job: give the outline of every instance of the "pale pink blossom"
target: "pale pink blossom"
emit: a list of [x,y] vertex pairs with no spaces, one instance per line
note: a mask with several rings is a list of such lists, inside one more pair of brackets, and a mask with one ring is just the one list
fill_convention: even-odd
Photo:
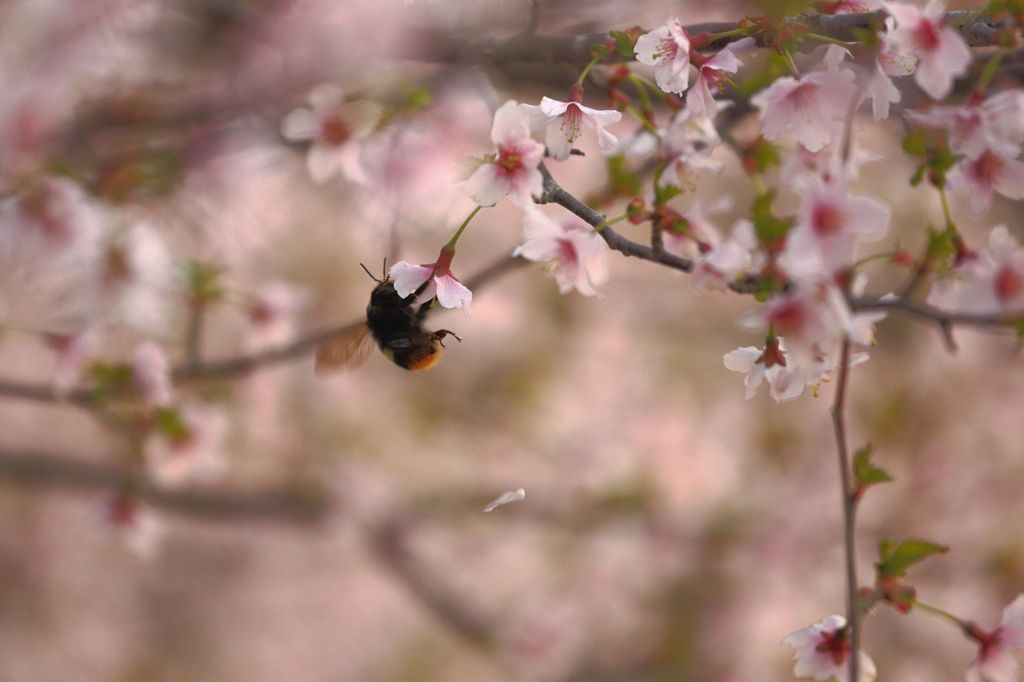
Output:
[[971,636],[979,642],[979,655],[966,672],[966,682],[1017,682],[1019,665],[1014,650],[1024,647],[1024,593],[1003,610],[1001,623],[993,632],[987,633],[972,625]]
[[[839,615],[829,615],[817,623],[792,633],[783,639],[782,644],[792,649],[796,663],[793,673],[798,677],[807,677],[822,681],[834,679],[838,682],[849,682],[849,665],[850,649],[846,627],[846,619]],[[874,661],[862,650],[859,654],[860,661],[858,682],[873,682],[877,674]]]
[[864,84],[865,95],[871,100],[873,117],[876,121],[888,118],[890,111],[890,105],[901,101],[901,92],[884,69],[880,63],[876,63],[869,73]]
[[281,122],[281,133],[287,140],[299,142],[312,141],[307,157],[307,167],[314,181],[322,184],[341,172],[357,182],[365,178],[359,163],[359,141],[372,131],[380,117],[381,111],[377,105],[364,101],[346,102],[343,91],[335,85],[325,84],[314,89],[308,96],[310,107],[293,110]]
[[982,314],[1015,314],[1024,312],[1024,250],[1016,238],[1003,226],[996,226],[989,235],[987,247],[961,269],[962,280],[957,309]]
[[535,262],[546,262],[549,271],[556,280],[560,292],[564,294],[574,289],[586,296],[598,296],[597,288],[607,280],[607,245],[601,237],[590,225],[575,217],[571,216],[556,222],[538,209],[525,211],[523,219],[525,242],[516,248],[513,254]]
[[760,110],[764,137],[770,140],[779,140],[785,137],[792,137],[810,151],[818,151],[832,140],[837,123],[845,119],[852,99],[857,93],[852,70],[839,66],[846,51],[837,46],[830,46],[820,68],[799,78],[787,77],[778,78],[770,86],[753,97],[751,101]]
[[227,430],[226,416],[218,409],[189,403],[167,414],[166,420],[174,422],[172,426],[158,426],[146,440],[144,450],[148,468],[155,479],[164,486],[177,486],[190,481],[209,481],[218,477],[226,467],[223,448]]
[[1004,155],[1016,155],[1024,138],[1024,91],[1015,89],[1001,92],[982,100],[972,97],[965,104],[957,106],[935,106],[926,111],[907,111],[905,116],[913,122],[928,127],[945,129],[948,133],[950,150],[975,159],[989,149],[997,150]]
[[788,274],[797,278],[817,277],[824,273],[832,273],[849,265],[852,260],[855,240],[876,240],[885,236],[890,218],[890,211],[888,207],[870,198],[851,196],[842,182],[826,183],[812,176],[804,184],[795,225],[788,235],[785,249],[779,261]]
[[526,495],[525,489],[519,488],[512,491],[508,491],[502,494],[494,500],[483,507],[482,511],[486,513],[492,512],[499,507],[507,504],[525,499]]
[[272,281],[258,287],[247,310],[250,325],[248,343],[256,349],[285,343],[294,335],[296,316],[303,308],[306,302],[305,292],[289,283],[281,281]]
[[661,178],[662,182],[676,185],[685,191],[695,190],[697,171],[720,171],[722,162],[712,157],[713,150],[720,144],[720,138],[711,119],[694,115],[689,109],[678,112],[662,135],[662,155],[665,161],[665,168]]
[[763,349],[750,346],[738,348],[724,355],[723,362],[727,369],[745,374],[745,400],[753,399],[762,384],[767,383],[770,397],[777,402],[785,402],[798,398],[803,392],[807,383],[787,362],[782,339],[776,339],[774,345],[770,344]]
[[750,272],[754,262],[754,253],[757,249],[758,244],[752,223],[747,220],[741,220],[734,227],[728,238],[720,244],[711,247],[709,251],[697,258],[692,277],[692,282],[695,287],[702,290],[722,290],[739,277]]
[[160,233],[153,225],[140,222],[114,233],[107,241],[101,254],[95,284],[95,314],[110,323],[125,326],[149,334],[158,336],[168,332],[173,319],[171,307],[175,300],[181,300],[182,281],[172,255]]
[[833,357],[840,342],[846,336],[857,346],[871,346],[874,341],[874,325],[886,315],[881,312],[852,313],[843,294],[830,277],[814,280],[803,281],[795,291],[777,296],[768,301],[756,312],[744,319],[745,326],[758,329],[769,327],[787,339],[789,355],[795,356],[798,365],[810,366],[823,357]]
[[698,259],[717,247],[722,241],[718,229],[711,220],[711,216],[718,215],[730,209],[733,204],[732,198],[726,195],[715,200],[705,207],[701,200],[696,200],[687,208],[677,213],[682,223],[663,230],[664,249],[690,259]]
[[914,5],[898,2],[887,2],[884,7],[891,16],[886,21],[887,33],[893,44],[901,51],[912,55],[918,59],[915,80],[922,90],[933,99],[944,99],[952,89],[954,79],[965,74],[971,60],[970,50],[956,29],[945,24],[944,17],[944,3],[940,0],[930,0],[923,10]]
[[532,203],[532,197],[541,195],[544,182],[538,167],[544,156],[544,146],[532,139],[529,126],[529,116],[518,103],[510,100],[501,106],[495,113],[490,136],[497,147],[496,156],[479,167],[468,180],[466,188],[471,198],[482,206],[492,206],[507,193],[519,206],[526,206]]
[[961,159],[948,175],[947,184],[951,189],[964,188],[968,195],[968,204],[972,215],[979,216],[990,207],[994,191],[1014,200],[1024,198],[1024,163],[992,150],[988,149],[975,158],[968,157]]
[[165,352],[157,343],[146,341],[137,346],[132,357],[132,381],[135,389],[145,404],[151,407],[167,407],[173,400],[174,392],[169,370],[169,363]]
[[654,67],[656,82],[663,91],[680,95],[686,91],[689,81],[690,53],[690,41],[685,29],[677,18],[671,18],[667,24],[639,37],[635,45],[635,53],[638,61]]
[[548,153],[554,160],[563,161],[569,157],[573,145],[580,136],[584,127],[592,129],[596,132],[599,145],[602,150],[608,151],[617,144],[617,138],[605,130],[605,126],[621,121],[621,113],[613,110],[599,110],[586,107],[577,101],[563,102],[543,96],[540,106],[522,105],[529,118],[531,130],[535,132],[543,130]]
[[417,266],[402,260],[390,268],[388,276],[392,281],[398,295],[405,298],[416,294],[414,303],[419,304],[424,303],[436,297],[440,306],[451,309],[461,307],[468,316],[473,293],[459,281],[451,271],[451,262],[455,252],[443,248],[436,262]]
[[[820,385],[829,380],[839,359],[823,353],[810,357],[801,357],[787,352],[785,339],[777,336],[774,342],[770,341],[764,349],[749,346],[736,349],[726,354],[723,359],[726,368],[747,374],[745,381],[745,399],[751,400],[762,383],[767,383],[770,397],[777,402],[786,402],[800,397],[809,386],[816,396]],[[867,353],[852,353],[847,366],[851,367],[869,360]]]
[[54,351],[55,363],[53,374],[52,383],[56,391],[63,395],[79,383],[88,365],[91,356],[98,349],[100,332],[94,327],[88,327],[82,331],[68,335],[52,335],[47,338],[48,345]]
[[136,497],[127,493],[118,493],[105,500],[100,511],[100,521],[106,530],[122,541],[133,554],[144,560],[151,560],[158,554],[165,532],[164,526],[157,516]]
[[728,78],[727,74],[736,74],[742,63],[736,55],[737,52],[742,52],[754,46],[754,38],[747,37],[726,46],[709,58],[695,52],[691,57],[695,65],[699,66],[696,79],[686,94],[686,107],[693,116],[713,118],[719,110],[719,105],[714,98],[714,94],[721,90]]

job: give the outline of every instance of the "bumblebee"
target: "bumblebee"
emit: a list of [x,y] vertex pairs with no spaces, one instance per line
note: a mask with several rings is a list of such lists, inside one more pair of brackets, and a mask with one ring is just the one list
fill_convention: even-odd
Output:
[[375,344],[386,357],[400,367],[412,371],[420,371],[428,369],[436,364],[444,347],[444,339],[450,336],[461,342],[461,338],[448,329],[429,331],[423,328],[424,320],[432,305],[432,300],[415,307],[413,303],[427,284],[403,299],[388,278],[378,279],[363,266],[364,271],[377,283],[372,292],[366,311],[366,321],[341,335],[320,345],[316,354],[315,371],[346,370],[354,369],[366,362]]

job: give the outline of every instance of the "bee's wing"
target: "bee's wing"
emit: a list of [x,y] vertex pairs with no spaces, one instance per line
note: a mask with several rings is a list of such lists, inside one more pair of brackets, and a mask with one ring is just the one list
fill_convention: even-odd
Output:
[[315,372],[320,373],[339,371],[352,370],[363,364],[369,357],[373,350],[375,344],[369,328],[366,324],[360,324],[321,344],[317,349],[315,361]]

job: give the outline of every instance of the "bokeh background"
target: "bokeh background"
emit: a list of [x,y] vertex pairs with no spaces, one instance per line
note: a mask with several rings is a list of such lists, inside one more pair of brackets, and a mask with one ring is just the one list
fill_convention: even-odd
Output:
[[[178,391],[226,415],[225,470],[216,480],[143,496],[146,518],[162,530],[153,551],[140,554],[103,511],[139,463],[130,437],[88,408],[0,395],[0,682],[563,680],[680,680],[710,682],[791,680],[790,653],[778,643],[788,633],[844,608],[839,489],[829,413],[832,386],[788,404],[743,399],[742,377],[724,370],[722,354],[763,340],[736,322],[757,303],[740,295],[697,292],[682,274],[612,254],[602,298],[563,295],[538,265],[516,267],[476,289],[471,319],[446,311],[429,322],[462,335],[431,373],[407,374],[377,355],[357,373],[315,377],[310,354],[235,379],[190,383]],[[69,308],[79,291],[63,269],[5,262],[0,377],[46,387],[55,377],[55,352],[38,332],[68,333],[122,305],[91,357],[125,363],[140,340],[157,340],[177,363],[185,350],[186,298],[180,283],[189,261],[220,267],[226,296],[208,309],[200,347],[205,360],[228,358],[360,318],[372,285],[358,263],[375,270],[386,252],[428,263],[471,206],[461,187],[471,156],[489,152],[490,112],[507,97],[535,103],[544,94],[560,99],[574,75],[561,64],[498,64],[454,49],[475,39],[513,35],[530,24],[529,2],[442,1],[16,0],[0,6],[0,176],[8,195],[44,173],[71,178],[110,224],[146,222],[168,255],[166,288],[140,281],[138,296]],[[870,441],[896,482],[872,490],[862,505],[857,561],[866,583],[879,539],[925,537],[953,548],[911,573],[922,598],[988,627],[1023,586],[1024,373],[1013,337],[962,330],[951,355],[934,328],[894,317],[881,323],[871,361],[852,372],[850,424],[854,446]],[[394,115],[364,143],[365,179],[313,183],[305,167],[305,148],[281,137],[279,121],[324,81],[384,104]],[[954,628],[917,612],[905,617],[883,608],[867,621],[864,643],[887,680],[959,680],[976,651]],[[926,226],[943,220],[935,193],[906,184],[914,165],[897,150],[901,126],[897,119],[878,126],[858,119],[857,143],[880,159],[865,166],[856,189],[893,205],[892,242],[919,250]],[[638,1],[542,2],[538,32],[570,35],[661,23],[672,13],[687,22],[738,18],[758,8],[740,3]],[[461,242],[455,272],[466,278],[506,255],[521,239],[518,210],[501,204],[477,217]],[[724,231],[754,196],[732,152],[722,147],[723,173],[699,178],[700,201],[729,197],[733,207],[714,219]],[[250,301],[269,282],[294,292],[294,315],[268,339],[253,322]],[[581,197],[601,194],[606,172],[594,148],[552,169],[561,184]],[[953,210],[975,245],[1000,221],[1021,236],[1020,207],[1002,201],[982,221],[971,221],[960,196]],[[501,492],[523,487],[527,498],[485,515],[480,508]],[[906,274],[872,270],[871,290],[882,294]],[[642,241],[645,228],[622,228]]]

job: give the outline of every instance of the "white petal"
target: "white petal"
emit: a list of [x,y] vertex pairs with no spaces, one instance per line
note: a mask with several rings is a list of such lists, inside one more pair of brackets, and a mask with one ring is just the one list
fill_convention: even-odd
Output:
[[523,500],[526,496],[525,489],[521,488],[513,491],[507,491],[485,506],[482,510],[484,512],[490,512],[500,506],[502,506],[512,502]]
[[437,287],[436,294],[438,301],[442,307],[453,309],[459,307],[468,308],[471,303],[473,295],[471,291],[453,277],[447,275],[434,278]]
[[434,272],[433,268],[409,263],[405,261],[400,261],[391,267],[388,274],[398,295],[404,298],[409,296],[417,290],[432,277]]
[[318,135],[320,127],[319,118],[309,109],[302,108],[291,111],[281,122],[281,133],[288,141],[302,141],[314,139]]
[[479,206],[494,206],[508,191],[508,184],[499,177],[496,166],[492,163],[485,163],[479,167],[467,181],[466,186],[467,193]]
[[723,357],[723,362],[725,367],[730,370],[745,373],[751,371],[755,364],[757,359],[763,354],[763,350],[753,347],[742,347],[726,353]]

